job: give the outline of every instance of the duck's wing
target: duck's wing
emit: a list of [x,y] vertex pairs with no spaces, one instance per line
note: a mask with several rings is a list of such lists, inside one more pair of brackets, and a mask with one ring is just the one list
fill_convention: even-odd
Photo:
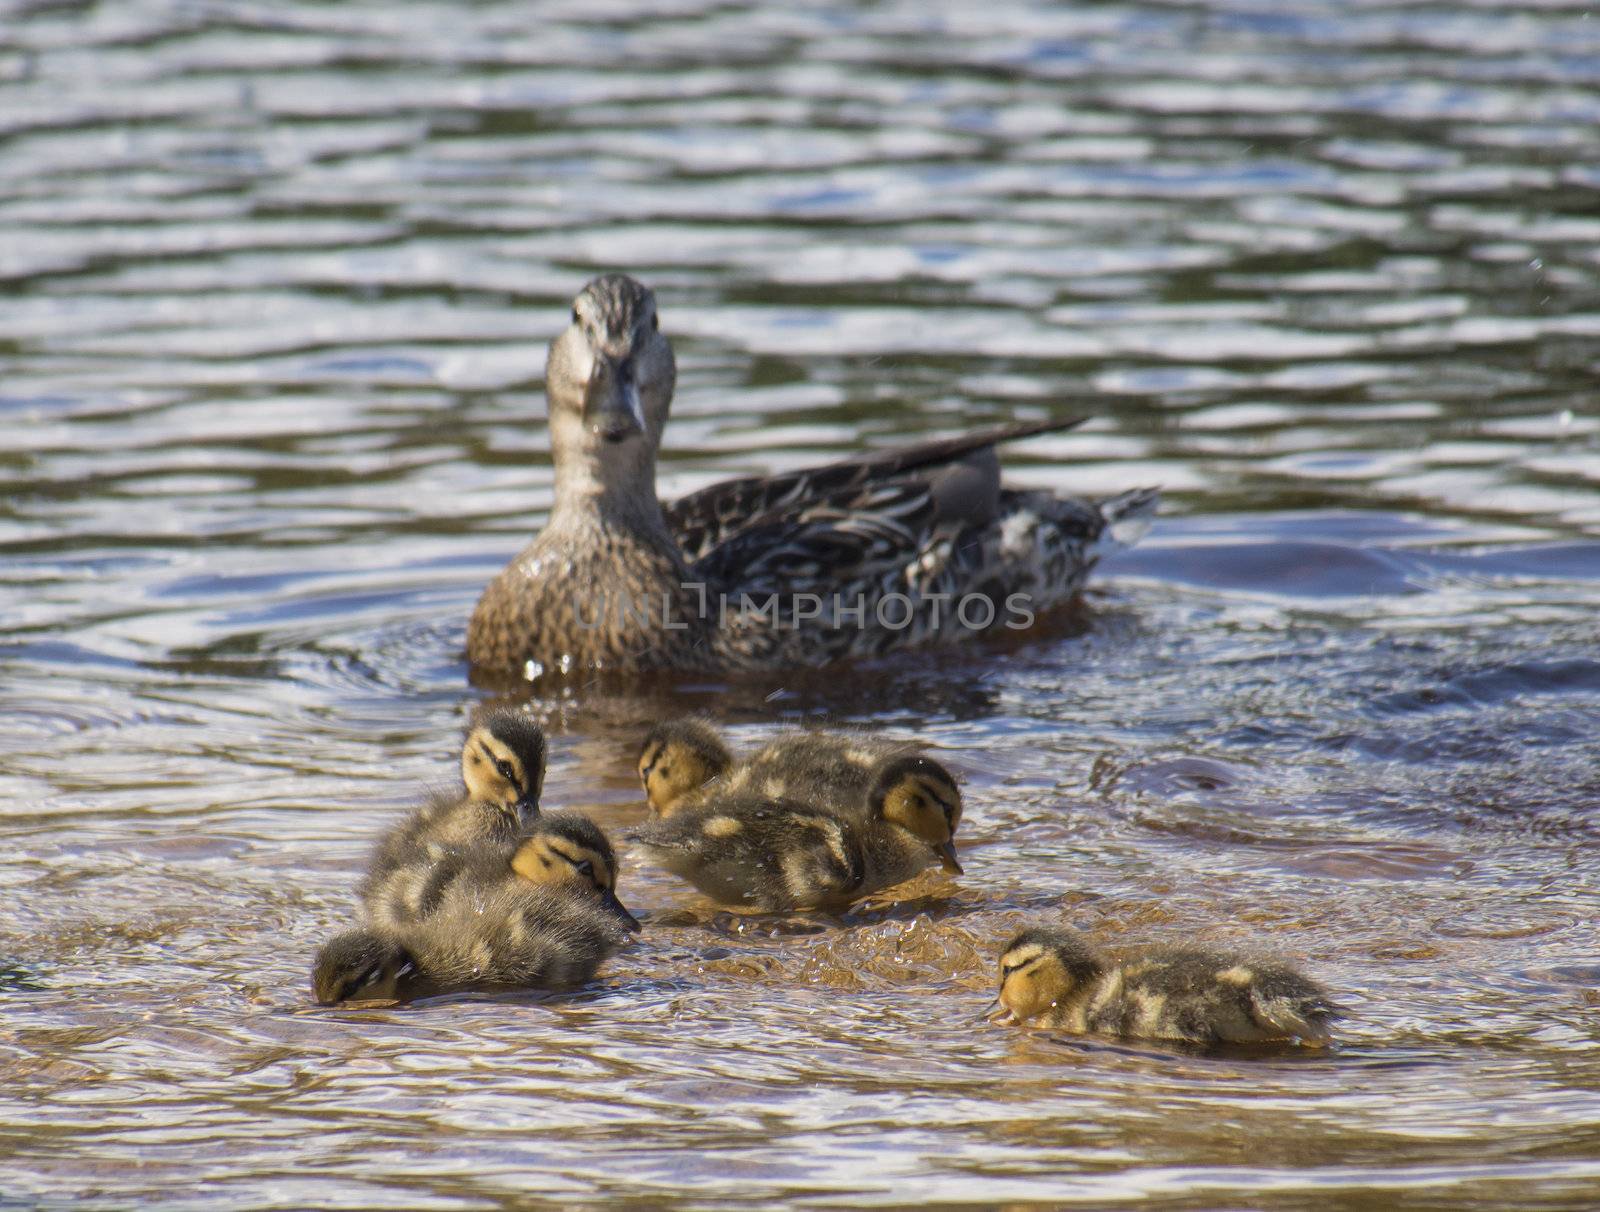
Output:
[[[858,495],[895,485],[920,486],[928,501],[946,513],[959,512],[968,501],[998,489],[998,464],[993,465],[993,489],[989,486],[990,471],[972,458],[992,453],[994,445],[1046,433],[1068,430],[1085,422],[1086,415],[1060,420],[1023,423],[868,454],[837,462],[768,477],[747,477],[717,483],[663,507],[666,520],[687,560],[694,562],[749,530],[830,503],[838,507]],[[963,461],[971,463],[968,475],[950,466]]]
[[917,554],[936,521],[937,505],[928,484],[914,479],[852,487],[748,520],[691,566],[697,581],[716,586],[736,586],[748,594],[781,593],[792,588],[845,583],[905,564]]

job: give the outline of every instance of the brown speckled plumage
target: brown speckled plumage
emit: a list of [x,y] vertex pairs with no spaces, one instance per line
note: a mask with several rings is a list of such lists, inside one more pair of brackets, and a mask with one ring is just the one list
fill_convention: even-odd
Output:
[[615,897],[616,855],[604,833],[580,812],[542,814],[527,833],[510,845],[494,837],[428,852],[420,848],[367,881],[364,891],[365,926],[336,937],[320,951],[312,973],[317,999],[327,1005],[355,996],[396,996],[474,986],[560,987],[585,982],[639,925]]
[[655,460],[675,384],[675,362],[648,290],[625,275],[608,275],[588,284],[574,303],[575,320],[552,342],[547,372],[556,503],[546,527],[485,589],[468,626],[468,658],[479,668],[537,675],[546,671],[675,669],[708,671],[797,666],[976,634],[1044,612],[1075,594],[1103,552],[1136,539],[1153,511],[1156,494],[1142,489],[1098,502],[1002,488],[995,443],[1076,425],[1079,419],[1017,426],[899,449],[778,476],[748,478],[711,486],[663,509],[655,494]]
[[[685,796],[679,787],[672,808],[633,835],[644,853],[722,904],[768,911],[844,907],[864,896],[901,884],[937,862],[958,874],[953,838],[961,816],[961,795],[948,771],[936,762],[894,743],[858,749],[853,738],[810,733],[767,746],[745,766],[720,766],[724,772]],[[689,755],[708,751],[725,758],[727,750],[706,725],[663,724],[652,731],[641,754],[641,770],[650,789],[650,763],[695,766]],[[864,759],[865,769],[855,770],[855,758]]]
[[1319,984],[1279,962],[1246,958],[1201,948],[1163,947],[1117,961],[1101,955],[1074,931],[1041,927],[1024,931],[1008,944],[1001,956],[1001,1001],[1012,1020],[1075,1032],[1208,1044],[1295,1041],[1318,1047],[1331,1042],[1327,1024],[1342,1014]]

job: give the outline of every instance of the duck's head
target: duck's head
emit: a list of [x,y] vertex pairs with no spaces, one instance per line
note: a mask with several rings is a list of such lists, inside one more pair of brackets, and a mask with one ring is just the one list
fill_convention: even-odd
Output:
[[638,933],[640,924],[615,895],[617,865],[614,851],[604,832],[584,815],[577,812],[561,812],[542,815],[529,834],[521,840],[512,858],[512,870],[521,878],[535,884],[593,897],[628,930]]
[[566,477],[572,491],[588,488],[592,493],[633,479],[643,471],[653,476],[654,458],[669,411],[675,384],[675,360],[670,341],[660,332],[654,293],[629,276],[614,273],[593,279],[574,299],[570,323],[551,343],[546,374],[552,441],[558,477]]
[[546,763],[545,737],[539,726],[527,716],[508,708],[491,708],[477,712],[469,726],[462,754],[462,775],[469,794],[475,800],[497,806],[524,824],[537,817]]
[[909,755],[886,759],[876,772],[868,801],[869,811],[906,830],[928,844],[946,872],[953,874],[963,874],[954,843],[954,835],[962,814],[962,797],[951,773],[937,761],[922,755]]
[[724,775],[732,764],[731,754],[715,730],[700,720],[660,722],[648,733],[641,747],[637,769],[651,809],[658,816],[666,817],[684,805],[709,782]]
[[334,938],[319,951],[313,968],[312,981],[313,992],[318,1004],[330,1005],[349,1000],[395,999],[400,981],[413,971],[412,959],[398,944],[372,931],[361,929],[347,932]]
[[1022,1022],[1046,1011],[1056,1004],[1080,995],[1103,970],[1103,966],[1085,940],[1073,931],[1049,928],[1032,928],[1021,933],[1008,944],[1000,957],[1000,985],[998,997],[991,1008],[999,1021],[1013,1023]]

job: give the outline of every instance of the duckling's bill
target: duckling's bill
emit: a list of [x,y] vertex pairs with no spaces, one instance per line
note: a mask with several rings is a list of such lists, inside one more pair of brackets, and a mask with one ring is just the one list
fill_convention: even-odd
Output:
[[643,927],[638,920],[622,903],[613,891],[605,889],[599,889],[601,904],[610,912],[620,919],[626,928],[633,933],[640,933]]
[[1016,1025],[1019,1021],[1013,1011],[1003,1003],[1002,996],[997,994],[995,998],[987,1005],[982,1015],[983,1020],[1005,1026]]
[[934,851],[940,858],[943,872],[954,875],[964,875],[964,870],[958,859],[953,839],[937,844],[933,847]]

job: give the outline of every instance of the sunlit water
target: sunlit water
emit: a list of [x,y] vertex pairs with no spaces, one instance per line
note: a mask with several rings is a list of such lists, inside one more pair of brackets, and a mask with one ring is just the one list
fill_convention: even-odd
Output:
[[[5,3],[0,21],[0,668],[0,1201],[473,1208],[511,1201],[1103,1204],[1142,1197],[1161,1207],[1581,1206],[1600,1196],[1600,816],[1600,417],[1600,18],[1588,3],[1272,3],[805,7],[561,5]],[[1076,492],[1164,484],[1165,513],[1146,543],[1105,566],[1081,616],[1023,643],[745,683],[539,703],[554,729],[548,802],[588,807],[614,831],[642,818],[630,761],[642,722],[663,709],[716,711],[749,744],[783,721],[826,719],[926,738],[966,778],[965,879],[926,878],[835,922],[720,916],[671,879],[626,860],[621,891],[649,926],[596,985],[570,997],[452,997],[396,1009],[320,1011],[304,987],[314,947],[351,919],[353,885],[372,833],[450,769],[471,689],[460,651],[475,594],[541,520],[551,489],[540,385],[544,345],[588,274],[627,267],[655,286],[681,369],[662,492],[991,421],[1093,410],[1093,424],[1007,452],[1014,479]],[[1278,952],[1332,985],[1353,1011],[1333,1054],[1196,1055],[983,1026],[998,944],[1028,920],[1073,922],[1105,945],[1184,937]]]

